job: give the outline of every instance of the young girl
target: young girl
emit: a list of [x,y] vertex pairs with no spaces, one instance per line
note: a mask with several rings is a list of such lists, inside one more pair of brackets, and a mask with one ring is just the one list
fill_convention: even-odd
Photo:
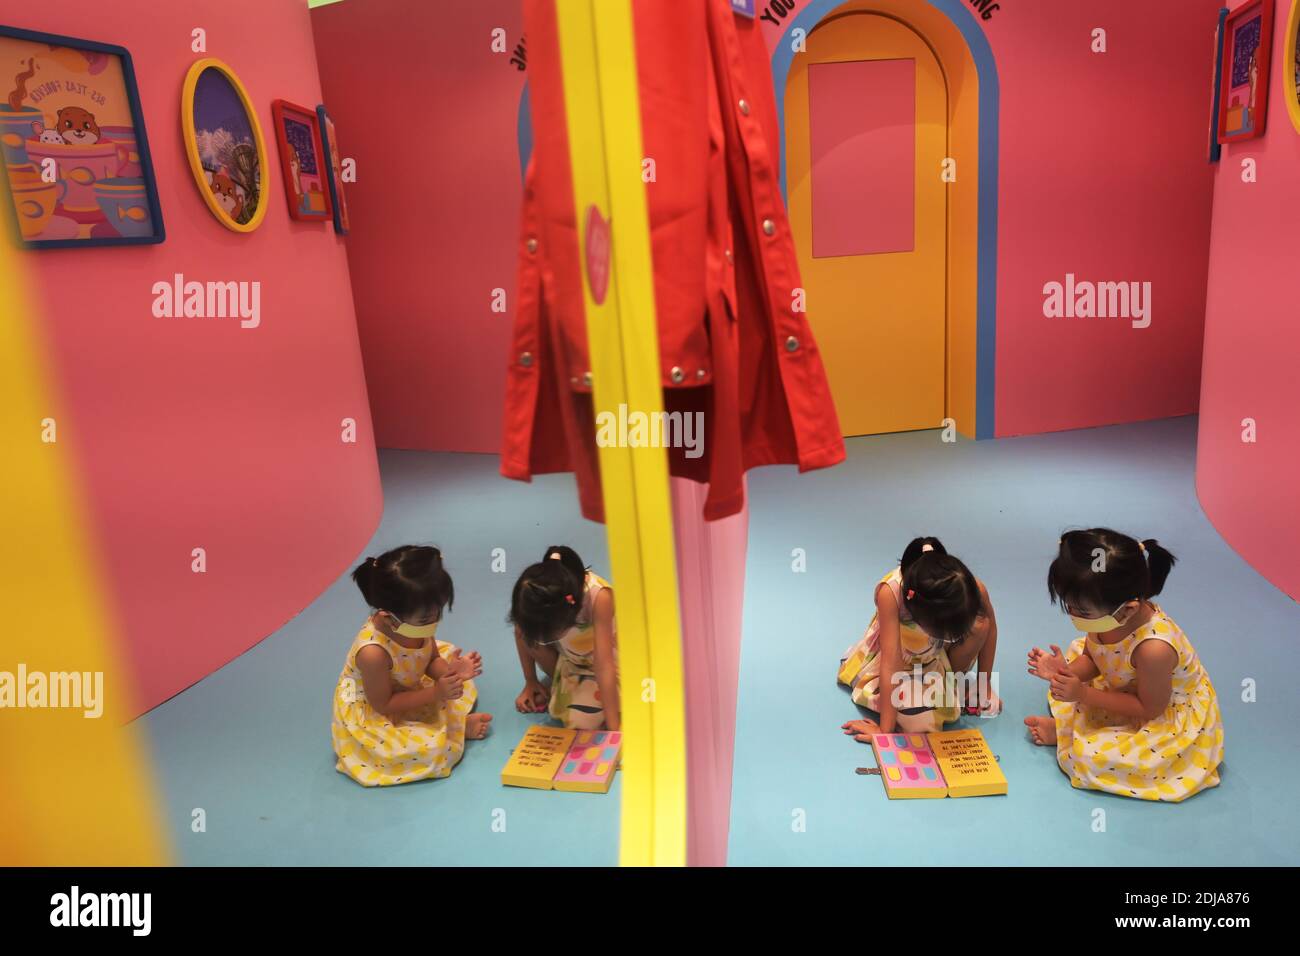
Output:
[[1073,642],[1064,657],[1055,645],[1051,655],[1035,647],[1029,654],[1029,672],[1050,682],[1049,716],[1030,716],[1025,721],[1036,744],[1056,746],[1058,763],[1076,788],[1095,789],[1142,799],[1176,802],[1219,783],[1218,767],[1223,755],[1223,729],[1214,688],[1188,638],[1151,598],[1160,593],[1176,558],[1153,539],[1141,542],[1107,528],[1067,532],[1048,573],[1048,593],[1084,635]]
[[[891,733],[897,728],[910,732],[938,730],[959,717],[962,703],[989,717],[1000,713],[1001,703],[991,689],[991,671],[996,650],[997,624],[987,590],[960,560],[948,554],[938,538],[921,537],[908,544],[898,566],[878,583],[875,590],[876,611],[864,637],[843,655],[837,680],[851,687],[853,702],[879,713],[880,721],[856,720],[841,725],[845,733],[867,743],[873,733]],[[978,663],[977,687],[985,698],[973,703],[949,696],[959,676]],[[942,687],[940,696],[928,688]]]
[[[606,581],[588,569],[571,547],[551,546],[542,561],[525,569],[514,587],[509,620],[514,626],[517,649],[526,682],[516,701],[517,711],[536,714],[544,710],[570,728],[620,730],[616,635],[612,587]],[[538,667],[552,680],[549,690],[538,678]]]
[[465,740],[486,737],[491,714],[471,714],[478,695],[472,679],[481,673],[481,657],[476,651],[463,658],[459,650],[434,638],[444,608],[451,606],[455,592],[437,548],[407,545],[365,560],[351,575],[373,612],[354,640],[335,690],[332,732],[338,770],[366,786],[382,786],[448,776],[464,754]]

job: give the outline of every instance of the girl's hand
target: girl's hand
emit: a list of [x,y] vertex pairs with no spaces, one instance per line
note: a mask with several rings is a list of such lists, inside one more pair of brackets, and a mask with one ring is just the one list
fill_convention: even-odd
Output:
[[979,716],[984,717],[991,718],[1000,714],[1002,709],[1002,701],[990,687],[988,693],[988,698],[979,709]]
[[451,669],[445,674],[436,680],[436,686],[443,702],[459,699],[463,694],[463,678],[455,669]]
[[459,649],[452,656],[448,663],[452,671],[460,675],[463,680],[470,680],[482,674],[482,660],[479,652],[473,651],[463,657]]
[[544,686],[537,682],[529,682],[517,697],[515,704],[517,711],[523,713],[542,713],[549,704],[549,693]]
[[1084,692],[1085,686],[1078,676],[1067,669],[1062,669],[1051,678],[1051,694],[1056,700],[1064,702],[1080,702]]
[[842,729],[845,734],[853,736],[858,742],[870,743],[873,735],[881,732],[879,726],[876,722],[866,719],[861,719],[847,722],[842,725]]
[[1068,664],[1060,648],[1055,645],[1051,645],[1052,653],[1051,655],[1039,648],[1033,648],[1028,654],[1028,673],[1050,681],[1059,672],[1067,670]]

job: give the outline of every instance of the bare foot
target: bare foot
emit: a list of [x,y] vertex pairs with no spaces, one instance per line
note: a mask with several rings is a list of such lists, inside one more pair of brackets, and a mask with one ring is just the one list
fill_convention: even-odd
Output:
[[855,740],[866,743],[870,743],[874,734],[880,733],[879,725],[875,721],[864,719],[846,722],[842,725],[842,729],[846,735],[853,735]]
[[1028,728],[1034,743],[1045,746],[1052,746],[1058,743],[1054,718],[1050,716],[1029,716],[1024,719],[1025,724]]
[[466,723],[466,739],[482,739],[487,736],[492,715],[484,713],[476,713],[468,716]]

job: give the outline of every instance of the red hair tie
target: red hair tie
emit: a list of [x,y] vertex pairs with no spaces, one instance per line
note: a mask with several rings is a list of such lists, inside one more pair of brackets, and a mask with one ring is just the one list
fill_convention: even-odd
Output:
[[914,600],[916,592],[912,589],[908,589],[906,596],[906,600]]
[[570,605],[575,605],[575,599],[574,595],[570,594],[566,594],[565,597],[566,602]]

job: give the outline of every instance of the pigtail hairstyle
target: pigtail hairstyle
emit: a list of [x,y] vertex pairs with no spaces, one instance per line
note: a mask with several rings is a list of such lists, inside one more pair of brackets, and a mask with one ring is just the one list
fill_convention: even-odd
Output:
[[367,557],[351,574],[368,606],[377,610],[384,610],[404,621],[410,621],[422,614],[436,609],[439,620],[444,609],[451,607],[454,601],[454,588],[452,580],[444,567],[440,550],[431,546],[406,545],[388,551],[377,557]]
[[1104,614],[1132,600],[1148,600],[1160,593],[1176,560],[1175,556],[1153,539],[1140,541],[1108,528],[1067,531],[1060,539],[1058,554],[1049,567],[1047,585],[1051,601],[1082,610],[1092,610]]
[[908,614],[926,633],[948,645],[958,644],[970,632],[983,612],[983,599],[977,580],[963,562],[948,553],[940,541],[933,537],[918,537],[908,544],[900,560],[903,603]]
[[514,585],[508,622],[517,627],[529,644],[543,643],[574,626],[583,606],[586,568],[578,554],[568,546],[551,546],[546,549],[543,560],[526,568]]

